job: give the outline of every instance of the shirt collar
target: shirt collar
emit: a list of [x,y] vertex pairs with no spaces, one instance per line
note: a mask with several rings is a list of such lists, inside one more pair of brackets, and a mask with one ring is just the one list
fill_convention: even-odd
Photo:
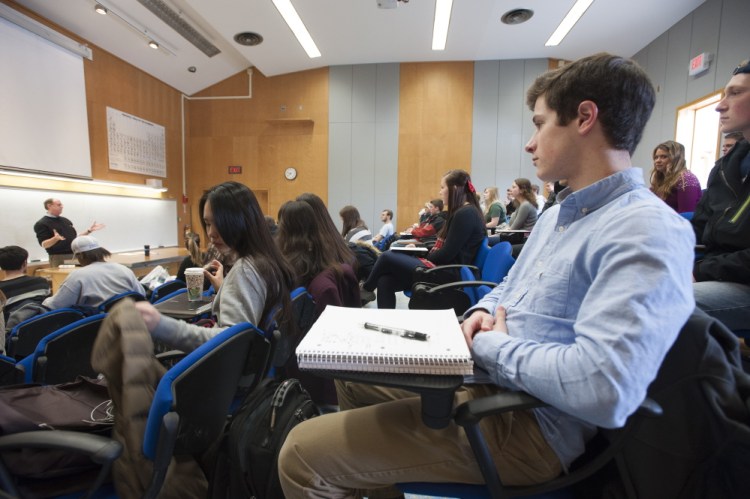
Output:
[[644,187],[642,168],[631,167],[627,169],[608,176],[577,191],[573,191],[569,186],[558,194],[560,210],[557,224],[566,225],[599,209],[618,197],[633,190]]

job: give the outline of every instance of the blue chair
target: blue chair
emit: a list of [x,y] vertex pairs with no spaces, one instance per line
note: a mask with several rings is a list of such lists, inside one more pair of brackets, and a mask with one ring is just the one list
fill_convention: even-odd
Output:
[[446,267],[459,268],[460,280],[439,285],[423,285],[418,282],[412,290],[419,294],[419,303],[424,304],[434,303],[436,308],[453,307],[456,314],[461,315],[470,307],[474,305],[487,293],[504,279],[515,261],[512,255],[512,246],[509,242],[505,241],[483,250],[483,261],[480,270],[481,281],[476,279],[477,266],[465,266],[455,265]]
[[[270,343],[263,333],[249,323],[240,323],[221,332],[189,354],[165,373],[157,386],[146,424],[142,450],[145,457],[153,462],[153,473],[150,484],[143,497],[156,499],[162,487],[173,456],[202,455],[217,441],[225,426],[227,414],[241,376],[254,372],[259,380],[270,353]],[[0,436],[0,451],[28,448],[55,448],[85,453],[95,458],[104,465],[98,477],[89,488],[89,492],[95,493],[109,472],[109,468],[122,451],[122,446],[113,440],[90,434],[64,431],[36,431]],[[13,478],[0,460],[0,485],[13,496],[19,496]]]
[[17,361],[22,359],[33,353],[37,345],[42,338],[55,331],[67,325],[82,319],[86,316],[82,312],[71,308],[61,308],[44,313],[30,318],[18,324],[11,329],[8,340],[8,355],[15,358]]
[[687,220],[690,221],[692,220],[694,212],[680,212],[679,215],[680,215]]
[[152,304],[157,302],[163,297],[171,293],[180,289],[186,288],[186,283],[180,280],[176,279],[171,281],[166,282],[155,288],[151,294],[150,301]]
[[147,301],[146,297],[141,293],[133,291],[128,291],[113,296],[104,301],[98,308],[102,312],[107,312],[119,301],[124,298],[130,298],[136,301]]
[[411,290],[405,290],[404,295],[411,298],[414,291],[414,286],[423,283],[434,283],[440,280],[444,281],[446,279],[445,275],[446,271],[454,271],[463,268],[467,268],[475,272],[480,273],[490,251],[490,247],[488,243],[489,239],[485,237],[479,247],[476,254],[472,265],[467,265],[453,264],[437,266],[432,268],[418,268],[415,273],[415,281]]
[[44,337],[38,344],[33,353],[18,362],[18,366],[23,370],[24,382],[29,383],[57,384],[75,380],[78,375],[93,377],[97,376],[91,365],[91,354],[95,340],[102,322],[107,315],[102,313],[79,320],[64,327]]
[[469,296],[471,307],[480,300],[505,278],[515,261],[512,255],[512,246],[508,241],[504,241],[492,247],[483,267],[481,276],[481,280],[476,280],[472,271],[468,268],[460,268],[461,281],[450,283],[432,288],[430,292],[435,293],[439,293],[444,290],[455,289],[460,289]]

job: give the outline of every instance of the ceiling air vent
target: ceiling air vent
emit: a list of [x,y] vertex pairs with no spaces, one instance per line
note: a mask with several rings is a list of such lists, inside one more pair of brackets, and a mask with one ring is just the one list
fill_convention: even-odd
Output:
[[161,0],[139,0],[137,1],[151,11],[156,16],[168,25],[207,56],[212,57],[220,53],[220,50],[201,34],[178,13]]
[[514,9],[503,14],[501,18],[501,22],[510,25],[515,25],[523,23],[529,20],[533,15],[533,11],[528,9]]
[[241,45],[248,46],[254,46],[258,45],[263,42],[263,37],[257,33],[251,32],[242,32],[235,35],[234,38],[235,42]]

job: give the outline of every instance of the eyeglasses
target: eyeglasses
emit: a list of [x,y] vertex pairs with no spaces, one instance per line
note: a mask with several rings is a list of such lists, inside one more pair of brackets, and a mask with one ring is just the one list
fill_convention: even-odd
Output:
[[750,73],[750,59],[749,59],[742,61],[734,70],[732,74],[735,75],[742,73]]

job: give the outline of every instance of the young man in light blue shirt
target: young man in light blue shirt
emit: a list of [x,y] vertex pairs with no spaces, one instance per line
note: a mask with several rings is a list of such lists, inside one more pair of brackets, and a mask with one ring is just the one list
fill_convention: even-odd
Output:
[[[642,171],[631,166],[631,157],[654,105],[654,90],[644,71],[631,61],[607,54],[594,55],[538,77],[526,95],[536,130],[526,147],[543,182],[567,179],[568,186],[540,219],[506,280],[466,314],[462,328],[476,363],[487,371],[494,384],[466,384],[456,393],[455,404],[503,390],[523,390],[549,403],[548,407],[483,419],[482,428],[504,483],[515,486],[546,481],[565,471],[595,432],[595,426],[618,427],[637,409],[669,348],[694,307],[691,279],[694,239],[690,224],[653,195],[644,184]],[[402,482],[484,482],[463,431],[453,423],[443,430],[429,430],[420,419],[420,399],[409,392],[338,382],[340,406],[346,410],[304,422],[289,434],[278,463],[286,497],[354,497],[357,489],[375,489]],[[392,497],[385,489],[377,497]]]

